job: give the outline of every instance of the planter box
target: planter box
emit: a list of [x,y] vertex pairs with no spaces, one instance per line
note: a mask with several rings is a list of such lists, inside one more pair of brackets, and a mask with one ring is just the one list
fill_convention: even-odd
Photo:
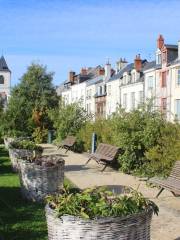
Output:
[[[9,147],[9,156],[11,161],[12,167],[15,172],[17,172],[19,169],[18,159],[27,158],[32,158],[34,156],[34,152],[33,150],[21,149],[10,149]],[[35,155],[41,155],[41,153],[36,151],[35,150]]]
[[85,220],[78,217],[71,216],[67,215],[60,218],[55,217],[55,211],[51,209],[47,204],[46,206],[46,215],[48,230],[48,240],[64,240],[62,239],[71,240],[85,239],[88,240],[119,240],[119,239],[124,240],[150,240],[150,225],[152,217],[152,209],[150,208],[143,212],[125,217],[111,217],[103,218],[92,220]]
[[21,187],[21,191],[24,198],[34,201],[42,201],[46,195],[58,193],[63,187],[64,175],[64,161],[61,157],[60,155],[51,155],[47,156],[42,156],[44,162],[49,160],[54,162],[56,164],[50,167],[37,165],[36,163],[31,163],[27,161],[21,160],[19,160],[19,164],[20,168],[19,174]]

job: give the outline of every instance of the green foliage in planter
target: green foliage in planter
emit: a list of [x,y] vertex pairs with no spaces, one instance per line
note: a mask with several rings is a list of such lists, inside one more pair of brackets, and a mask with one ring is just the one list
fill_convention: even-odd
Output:
[[41,152],[43,151],[42,147],[37,145],[33,142],[28,140],[24,140],[20,141],[14,141],[10,143],[9,147],[12,149],[22,149],[31,150],[35,150]]
[[73,193],[67,188],[65,188],[63,194],[56,196],[51,196],[47,197],[47,202],[51,208],[55,210],[58,217],[65,215],[69,215],[78,216],[87,219],[92,219],[104,217],[110,217],[125,216],[141,212],[142,211],[147,211],[148,207],[152,207],[154,213],[158,214],[158,207],[151,201],[144,198],[140,192],[133,191],[129,194],[117,195],[116,196],[110,191],[103,187],[98,188],[86,189],[85,190]]

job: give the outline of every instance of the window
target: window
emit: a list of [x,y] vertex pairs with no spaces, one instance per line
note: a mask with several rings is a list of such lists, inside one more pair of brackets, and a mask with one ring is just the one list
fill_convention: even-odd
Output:
[[153,76],[149,76],[147,80],[148,90],[151,90],[153,87]]
[[143,104],[144,99],[143,92],[144,91],[139,91],[139,104]]
[[91,103],[89,103],[89,114],[91,114]]
[[110,97],[111,93],[111,85],[108,85],[108,94]]
[[123,84],[126,84],[127,82],[127,78],[126,74],[123,78]]
[[167,55],[166,52],[163,52],[162,55],[162,62],[165,63],[166,63],[167,56],[166,58]]
[[161,60],[161,54],[158,54],[157,57],[157,64],[161,64],[162,63]]
[[4,76],[2,75],[0,75],[0,84],[4,84]]
[[162,98],[161,101],[161,108],[164,112],[167,108],[167,98]]
[[89,93],[89,98],[91,98],[92,90],[90,88]]
[[134,83],[136,79],[134,78],[136,77],[134,72],[133,74],[132,72],[132,83]]
[[123,94],[123,108],[126,108],[127,106],[127,94]]
[[178,119],[180,120],[180,99],[176,99],[175,102],[175,108],[176,108],[175,112]]
[[131,109],[134,109],[135,107],[135,92],[132,92],[131,95]]
[[166,87],[166,83],[167,85],[166,80],[167,80],[166,77],[166,75],[167,77],[166,72],[162,72],[162,78],[161,81],[162,79],[161,84],[162,89],[164,87]]
[[180,69],[178,69],[177,84],[179,87],[180,85]]
[[102,86],[99,86],[98,91],[98,95],[102,95]]

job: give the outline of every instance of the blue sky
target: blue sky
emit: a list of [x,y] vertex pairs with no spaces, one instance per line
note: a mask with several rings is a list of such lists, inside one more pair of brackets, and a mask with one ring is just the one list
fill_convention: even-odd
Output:
[[0,0],[0,23],[1,27],[0,38],[0,50],[4,55],[12,72],[12,85],[18,83],[18,80],[26,70],[27,66],[32,62],[38,62],[47,65],[49,71],[55,72],[54,80],[54,84],[58,85],[67,78],[67,74],[69,70],[79,71],[81,67],[95,66],[99,64],[103,64],[109,59],[113,66],[118,58],[125,57],[129,62],[133,61],[135,55],[141,53],[142,58],[153,59],[156,46],[156,40],[159,33],[163,34],[167,43],[176,44],[180,37],[180,0],[158,0],[160,1],[152,0],[147,1],[145,0],[100,0],[63,0],[30,0],[26,1],[20,0]]

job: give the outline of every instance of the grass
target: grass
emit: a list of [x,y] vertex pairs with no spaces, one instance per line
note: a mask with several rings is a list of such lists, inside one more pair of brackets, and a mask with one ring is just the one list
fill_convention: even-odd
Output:
[[[17,173],[13,173],[11,167],[10,161],[8,156],[8,152],[4,148],[0,147],[0,240],[47,240],[47,232],[45,214],[44,209],[44,205],[30,202],[25,200],[21,198],[19,179]],[[75,188],[74,184],[67,179],[65,179],[65,183],[69,185],[70,187]]]
[[2,148],[0,148],[0,239],[7,240],[26,240],[24,239],[33,240],[47,240],[47,235],[46,222],[44,210],[44,205],[42,204],[32,203],[22,199],[20,191],[19,179],[17,174],[12,172],[10,161],[8,156],[8,152]]

